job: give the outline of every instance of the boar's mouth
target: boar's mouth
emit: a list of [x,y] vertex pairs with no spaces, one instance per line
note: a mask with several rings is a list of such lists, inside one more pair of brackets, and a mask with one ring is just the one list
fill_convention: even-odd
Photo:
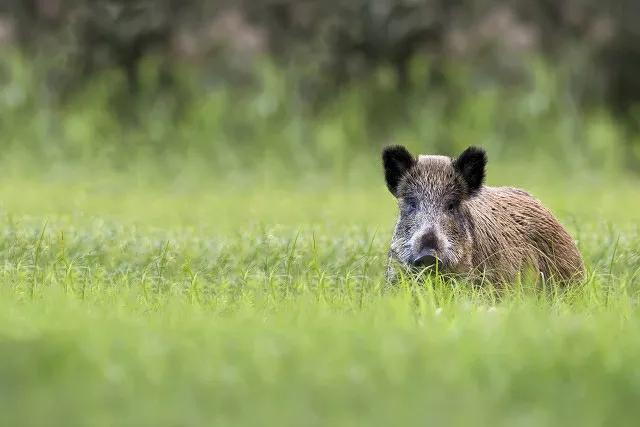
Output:
[[415,267],[424,268],[437,267],[441,262],[438,257],[436,251],[432,249],[426,249],[417,254],[411,261],[411,265]]
[[399,256],[395,251],[391,251],[390,255],[390,259],[401,265],[413,274],[433,274],[448,273],[450,269],[446,260],[438,256],[435,252],[431,250],[408,259]]
[[432,262],[426,263],[412,263],[408,264],[409,269],[414,273],[425,274],[447,273],[448,271],[447,265],[441,260],[439,258],[435,258]]

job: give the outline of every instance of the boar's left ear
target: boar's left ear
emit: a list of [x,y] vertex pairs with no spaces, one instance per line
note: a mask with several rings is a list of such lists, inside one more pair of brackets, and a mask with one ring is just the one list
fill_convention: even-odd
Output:
[[382,157],[385,174],[386,183],[389,190],[393,195],[397,197],[398,186],[402,178],[406,173],[416,162],[415,158],[411,155],[405,147],[401,146],[390,146],[383,148]]
[[484,181],[485,175],[485,167],[487,163],[487,157],[486,153],[483,149],[476,147],[469,147],[456,159],[453,161],[453,165],[457,172],[461,174],[467,185],[470,194],[472,194],[479,190]]

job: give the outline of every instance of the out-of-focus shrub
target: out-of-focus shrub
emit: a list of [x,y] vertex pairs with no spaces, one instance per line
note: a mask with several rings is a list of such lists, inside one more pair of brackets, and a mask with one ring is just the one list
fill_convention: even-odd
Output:
[[126,76],[116,71],[99,74],[61,106],[42,98],[46,91],[38,90],[37,73],[28,62],[15,55],[13,60],[0,63],[0,67],[11,70],[7,80],[13,83],[0,89],[0,145],[4,156],[36,158],[41,165],[63,164],[75,159],[86,165],[104,162],[120,168],[134,167],[140,161],[161,165],[167,176],[179,173],[189,159],[190,168],[198,164],[223,176],[238,170],[302,172],[312,170],[326,170],[346,175],[358,170],[360,162],[378,158],[380,146],[393,142],[408,145],[416,152],[437,152],[455,154],[470,145],[482,145],[491,152],[492,158],[529,159],[539,156],[550,167],[583,169],[593,167],[612,170],[620,167],[625,159],[632,159],[636,152],[625,143],[627,136],[612,115],[604,109],[581,109],[560,90],[568,84],[542,61],[531,61],[532,78],[525,84],[512,88],[497,84],[479,84],[472,77],[474,69],[461,67],[445,71],[450,86],[439,89],[427,84],[435,70],[426,62],[417,59],[409,65],[408,75],[419,80],[407,94],[397,91],[393,83],[393,69],[388,67],[345,88],[321,109],[309,110],[301,100],[295,77],[267,61],[255,70],[257,83],[243,90],[227,85],[200,86],[201,77],[190,68],[177,72],[176,81],[181,91],[160,91],[160,62],[149,59],[142,62],[138,94],[127,107],[132,117],[122,117],[122,108],[113,109],[113,89],[127,90]]
[[[241,76],[252,77],[256,62],[267,55],[303,74],[308,98],[326,98],[344,84],[374,73],[381,65],[393,69],[395,83],[400,87],[410,87],[409,65],[416,56],[427,56],[434,68],[453,63],[473,64],[479,77],[490,77],[505,84],[522,79],[523,58],[543,54],[552,62],[573,69],[574,96],[581,102],[604,96],[620,111],[628,111],[640,98],[637,75],[640,59],[639,2],[632,0],[605,2],[590,0],[545,1],[535,0],[502,1],[474,0],[212,0],[9,0],[0,5],[0,40],[12,40],[28,52],[59,60],[53,72],[55,87],[64,90],[86,81],[98,72],[117,66],[125,75],[131,91],[136,91],[140,80],[140,64],[145,56],[156,55],[164,61],[164,85],[171,86],[175,64],[193,62],[229,82],[244,82]],[[432,76],[438,84],[438,74]]]
[[[638,1],[626,0],[605,3],[594,0],[541,1],[423,0],[10,0],[0,4],[0,129],[4,143],[46,157],[95,157],[97,152],[121,164],[132,158],[170,151],[176,155],[213,157],[221,169],[248,164],[256,160],[282,162],[286,152],[297,166],[331,167],[348,171],[354,156],[394,139],[421,145],[420,150],[454,151],[470,143],[488,145],[496,153],[551,151],[572,162],[618,164],[620,158],[637,159],[640,45]],[[631,126],[618,130],[620,116]]]

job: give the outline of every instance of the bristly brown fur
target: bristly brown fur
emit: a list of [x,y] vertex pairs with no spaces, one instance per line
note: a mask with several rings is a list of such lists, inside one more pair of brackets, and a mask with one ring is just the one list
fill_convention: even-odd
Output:
[[466,211],[474,225],[472,232],[472,244],[471,274],[490,273],[486,276],[494,282],[506,280],[511,281],[520,273],[530,268],[540,273],[545,281],[550,279],[562,282],[578,281],[584,279],[584,266],[579,252],[571,236],[549,211],[537,200],[522,190],[502,187],[483,187],[477,195],[466,202]]
[[[400,206],[400,213],[390,250],[390,259],[409,266],[423,244],[437,251],[437,258],[446,272],[487,281],[497,284],[511,281],[531,268],[544,280],[563,282],[579,281],[584,278],[584,266],[579,252],[572,238],[554,216],[537,200],[524,191],[513,188],[484,186],[486,155],[483,150],[471,147],[455,159],[443,156],[419,156],[417,161],[401,163],[408,167],[391,169],[402,174],[393,176],[392,188]],[[392,147],[393,158],[414,159],[406,150],[400,147]]]

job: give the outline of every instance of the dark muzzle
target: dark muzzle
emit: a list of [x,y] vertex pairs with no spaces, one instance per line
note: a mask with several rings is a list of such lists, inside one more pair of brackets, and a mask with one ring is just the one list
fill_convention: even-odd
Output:
[[412,262],[412,265],[415,267],[426,268],[435,266],[438,261],[435,250],[431,249],[427,249],[422,251],[416,256]]

